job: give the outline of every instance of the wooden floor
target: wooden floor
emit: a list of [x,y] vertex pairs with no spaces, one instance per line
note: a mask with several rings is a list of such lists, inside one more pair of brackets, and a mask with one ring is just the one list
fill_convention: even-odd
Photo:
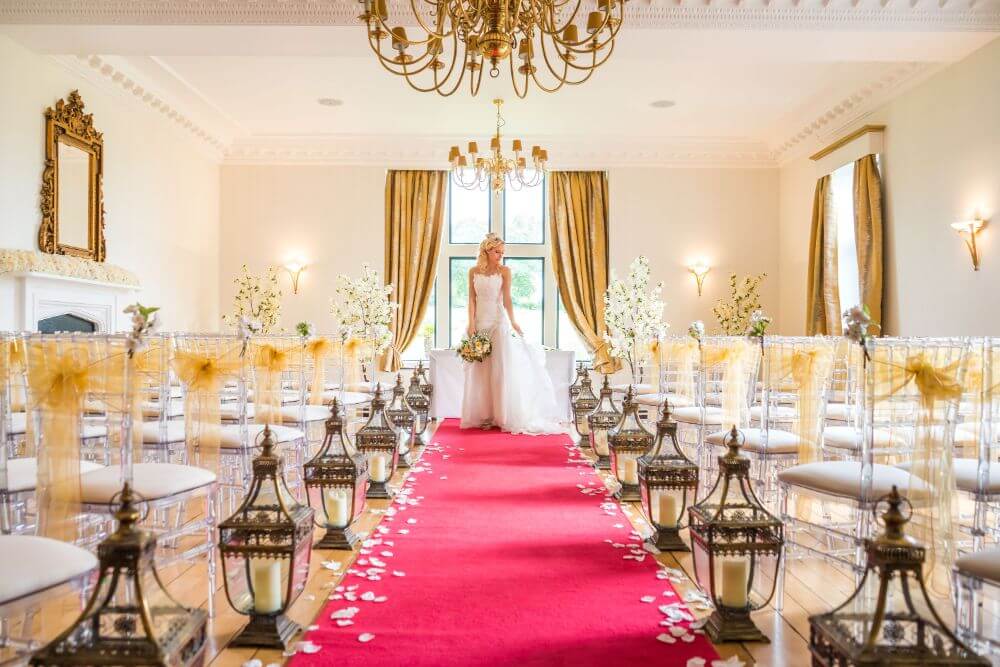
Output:
[[[809,665],[808,640],[808,616],[826,610],[846,599],[854,588],[853,577],[816,559],[794,561],[788,569],[784,610],[780,614],[768,607],[754,614],[754,620],[772,641],[766,644],[729,644],[716,646],[722,657],[737,656],[748,664],[795,667]],[[265,667],[287,659],[277,650],[225,649],[226,645],[245,623],[245,617],[233,612],[227,602],[222,588],[215,595],[217,615],[210,622],[210,638],[206,660],[217,667],[238,667],[256,657]],[[357,552],[314,550],[307,587],[290,611],[291,618],[306,628],[316,616],[342,575],[322,566],[324,561],[337,561],[340,573],[346,572]],[[171,593],[185,605],[205,608],[207,599],[207,570],[203,558],[191,563],[186,563],[161,570],[161,576]],[[686,553],[656,555],[657,560],[665,566],[683,571],[689,579],[676,585],[681,595],[694,588],[691,555]],[[390,501],[371,501],[360,519],[357,532],[370,533],[378,523]],[[645,535],[650,529],[638,503],[627,503],[624,509],[636,529]],[[403,483],[405,471],[398,471],[392,482],[397,486]],[[604,479],[610,489],[617,485],[611,476],[605,474]],[[220,564],[219,585],[222,579]]]

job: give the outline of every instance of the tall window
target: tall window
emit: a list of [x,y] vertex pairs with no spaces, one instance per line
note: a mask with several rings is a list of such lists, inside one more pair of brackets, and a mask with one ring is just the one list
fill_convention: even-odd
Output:
[[836,227],[838,260],[838,290],[841,312],[860,303],[860,290],[855,229],[853,181],[854,177],[854,163],[850,162],[830,174],[830,183],[832,199],[832,219]]

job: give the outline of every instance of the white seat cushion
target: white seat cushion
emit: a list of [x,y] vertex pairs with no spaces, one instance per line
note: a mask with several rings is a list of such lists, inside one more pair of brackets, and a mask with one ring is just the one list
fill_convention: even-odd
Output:
[[10,427],[8,431],[8,435],[23,435],[26,431],[26,412],[15,412],[10,415],[11,419]]
[[301,417],[306,422],[325,421],[331,417],[330,408],[324,405],[288,405],[281,408],[282,419],[291,422],[298,422]]
[[0,535],[0,571],[3,575],[0,579],[0,605],[49,589],[85,575],[98,567],[98,559],[87,550],[65,542],[44,537],[23,535]]
[[[700,408],[696,406],[690,406],[686,407],[679,407],[671,412],[674,418],[678,422],[694,424],[700,424],[702,417]],[[710,425],[721,425],[724,413],[720,407],[705,407],[705,424]]]
[[[296,428],[278,425],[269,425],[276,442],[283,443],[304,440],[305,436],[304,432]],[[223,448],[234,449],[242,447],[242,443],[240,439],[240,430],[238,425],[232,424],[223,426],[221,430],[220,443]],[[255,446],[260,438],[265,426],[261,424],[248,424],[249,446]]]
[[[345,387],[345,391],[349,392],[369,394],[373,393],[371,386],[367,383],[348,383]],[[338,390],[340,389],[340,385],[336,383],[328,383],[324,385],[325,390],[329,391]]]
[[[781,482],[810,490],[835,496],[857,500],[861,499],[860,477],[862,464],[851,461],[824,461],[797,465],[778,472],[778,477]],[[894,485],[904,494],[912,490],[920,490],[924,485],[904,470],[897,467],[881,464],[873,464],[871,498],[876,499],[890,492]]]
[[1000,547],[996,547],[963,556],[955,560],[955,569],[962,573],[1000,585]]
[[[133,488],[144,500],[156,500],[206,486],[215,482],[217,476],[211,471],[193,466],[165,463],[136,463],[133,467]],[[88,504],[109,504],[112,498],[121,491],[120,468],[116,465],[86,473],[81,476],[81,501]]]
[[[764,433],[759,427],[739,429],[745,439],[742,449],[748,451],[756,453],[767,453],[784,455],[797,453],[800,441],[796,434],[787,431],[776,429],[767,430],[768,442],[766,450],[763,443]],[[729,435],[729,431],[719,431],[708,435],[705,439],[708,443],[718,446],[724,446],[725,440]]]
[[613,393],[626,393],[629,387],[632,387],[634,395],[654,394],[658,390],[652,384],[646,383],[632,384],[616,384],[611,386]]
[[[973,493],[978,492],[977,474],[979,461],[974,458],[955,458],[953,462],[953,470],[956,487],[964,492]],[[1000,463],[992,463],[989,467],[989,477],[986,484],[986,494],[1000,494]],[[909,461],[896,466],[904,470],[910,470],[913,464]]]
[[[851,426],[828,426],[823,429],[824,445],[835,448],[855,451],[859,448],[860,436],[858,430]],[[888,448],[892,443],[891,431],[877,428],[873,433],[874,447],[879,448]],[[898,444],[902,445],[905,442],[897,437]]]
[[[142,404],[142,413],[144,418],[158,418],[161,412],[161,404],[153,401],[144,401]],[[184,403],[179,400],[172,400],[168,402],[167,413],[167,417],[179,417],[184,415]]]
[[143,442],[147,444],[157,444],[181,442],[185,440],[185,422],[180,420],[172,420],[165,423],[164,431],[161,434],[161,425],[157,422],[142,422],[142,428]]
[[827,403],[826,410],[826,419],[837,421],[848,421],[851,416],[851,407],[844,403]]
[[672,411],[675,407],[688,406],[692,403],[689,398],[672,393],[662,394],[663,393],[641,394],[634,400],[639,405],[660,407],[663,403],[664,397],[668,400]]
[[343,397],[338,390],[328,390],[323,392],[323,404],[329,404],[335,398],[343,405],[358,405],[372,402],[372,394],[360,392],[344,392]]
[[[37,459],[33,457],[8,459],[7,468],[8,490],[13,493],[31,491],[35,489],[37,480]],[[85,473],[101,469],[105,466],[96,463],[80,460],[80,473]]]
[[[235,402],[230,402],[226,403],[223,403],[220,408],[220,418],[224,420],[234,421],[238,419],[239,415],[238,404]],[[252,420],[255,415],[254,405],[251,403],[247,403],[246,408],[246,418]]]
[[[771,421],[780,420],[791,420],[797,418],[797,412],[793,407],[780,405],[778,406],[772,406],[769,411],[769,418]],[[755,405],[750,408],[750,416],[752,421],[760,421],[763,413],[763,408],[759,405]]]

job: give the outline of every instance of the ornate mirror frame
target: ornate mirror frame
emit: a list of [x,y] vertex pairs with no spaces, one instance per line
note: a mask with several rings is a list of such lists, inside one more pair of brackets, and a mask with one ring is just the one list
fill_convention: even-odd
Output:
[[[40,203],[42,219],[38,237],[39,249],[44,253],[69,255],[104,262],[106,254],[104,213],[102,185],[103,175],[103,135],[94,128],[92,114],[84,114],[84,104],[77,90],[72,90],[66,99],[60,99],[56,104],[45,111],[46,124],[45,137],[45,166],[43,171]],[[88,216],[87,223],[89,243],[85,249],[60,242],[59,225],[59,162],[58,157],[60,144],[73,146],[89,155]]]

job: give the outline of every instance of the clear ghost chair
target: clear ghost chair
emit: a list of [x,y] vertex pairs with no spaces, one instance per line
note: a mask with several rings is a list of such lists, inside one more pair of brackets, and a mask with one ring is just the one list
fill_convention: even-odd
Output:
[[[319,373],[323,376],[321,404],[328,405],[336,397],[345,413],[345,430],[352,437],[368,418],[368,410],[374,394],[367,390],[367,385],[361,386],[349,381],[353,372],[360,376],[360,371],[357,363],[353,364],[356,370],[351,372],[352,361],[348,352],[349,345],[337,334],[317,334],[312,340],[332,341],[331,345],[323,347],[323,356],[307,355],[307,364],[323,363]],[[310,403],[317,404],[311,392]]]
[[185,434],[183,417],[184,393],[183,385],[177,382],[170,367],[173,357],[173,338],[171,334],[158,334],[149,337],[147,347],[134,355],[132,368],[135,375],[136,398],[141,406],[141,423],[132,425],[141,433],[145,460],[162,462],[183,461]]
[[[921,513],[934,511],[937,499],[949,499],[954,493],[943,488],[945,478],[942,451],[951,451],[956,417],[969,351],[968,339],[872,338],[866,342],[870,356],[864,367],[858,457],[844,461],[841,453],[827,458],[828,445],[824,444],[824,460],[791,466],[778,473],[779,510],[786,527],[786,555],[779,575],[783,578],[789,559],[812,555],[843,566],[858,576],[864,571],[863,541],[871,534],[872,504],[897,486]],[[950,533],[951,513],[914,523],[918,537],[932,552],[943,533]],[[783,591],[779,588],[776,606],[780,609]],[[907,461],[914,465],[910,470],[905,469]]]
[[665,400],[669,403],[671,410],[681,407],[689,407],[696,404],[697,371],[700,354],[698,342],[689,336],[669,336],[661,339],[657,348],[658,385],[656,393],[637,395],[635,402],[646,409],[648,420],[654,423],[658,420],[658,412]]
[[[763,366],[759,425],[741,429],[745,440],[740,453],[750,459],[752,467],[751,477],[755,484],[758,495],[767,503],[775,503],[777,469],[794,463],[818,460],[822,453],[821,437],[826,401],[834,358],[834,342],[831,338],[768,336],[763,338]],[[729,431],[720,429],[706,436],[704,441],[712,447],[723,448]]]

